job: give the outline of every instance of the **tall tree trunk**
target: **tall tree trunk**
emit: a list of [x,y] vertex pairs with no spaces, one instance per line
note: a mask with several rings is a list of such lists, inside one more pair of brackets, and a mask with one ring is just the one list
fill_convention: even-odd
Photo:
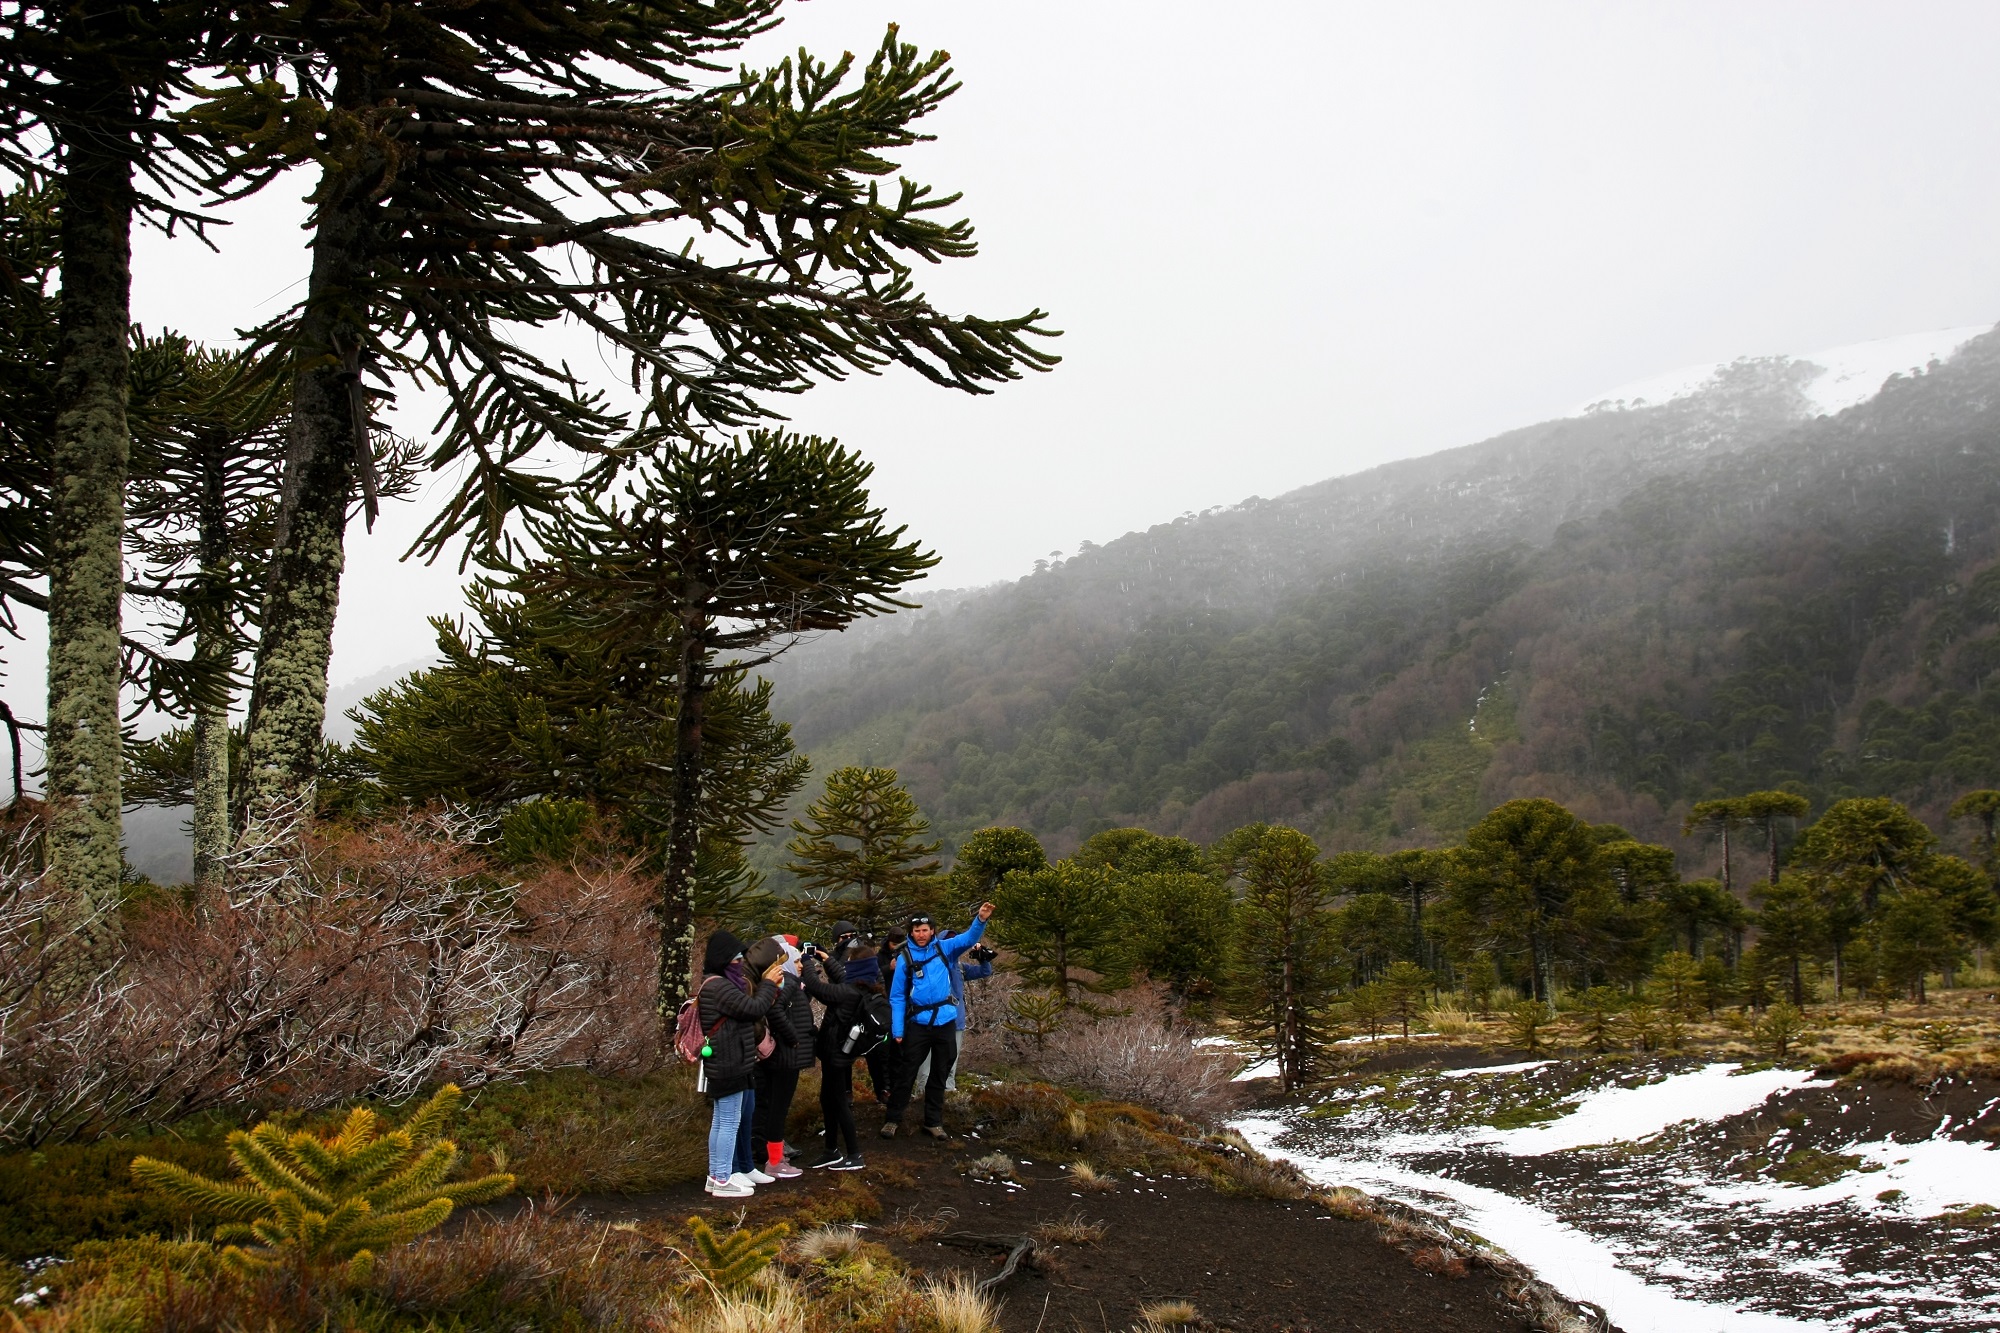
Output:
[[673,797],[666,862],[657,909],[660,929],[659,1011],[664,1020],[673,1017],[690,984],[694,938],[692,875],[699,846],[702,794],[702,754],[706,699],[708,691],[707,656],[697,632],[689,632],[689,621],[684,618],[679,655],[675,754],[673,760]]
[[[224,442],[210,441],[203,460],[198,517],[201,564],[196,595],[200,601],[194,655],[225,691],[236,661],[228,630],[226,598],[230,542],[227,517]],[[218,887],[230,839],[229,705],[225,702],[197,704],[192,727],[194,755],[192,839],[194,883],[205,888]]]
[[1768,856],[1768,883],[1774,887],[1779,881],[1779,842],[1776,821],[1777,816],[1772,816],[1767,824]]
[[1733,894],[1732,862],[1730,828],[1729,822],[1726,818],[1721,825],[1721,844],[1723,857],[1722,868],[1722,885],[1726,893]]
[[1295,1090],[1301,1083],[1300,1043],[1298,1036],[1298,1020],[1293,971],[1294,936],[1289,929],[1285,935],[1282,971],[1282,1001],[1283,1023],[1280,1033],[1280,1069],[1282,1088],[1288,1092]]
[[1425,941],[1422,928],[1422,912],[1424,900],[1424,885],[1413,881],[1409,885],[1411,903],[1412,959],[1420,966],[1426,966],[1426,956]]
[[[130,143],[84,130],[63,134],[64,194],[61,216],[61,342],[48,547],[50,569],[47,740],[48,853],[50,865],[67,891],[101,909],[115,906],[122,878],[120,706],[124,499],[130,444],[126,414],[129,374],[130,225],[134,207]],[[121,84],[109,81],[82,94],[90,117],[131,115],[131,95]]]
[[[322,181],[308,298],[297,332],[291,427],[248,718],[246,804],[263,813],[286,802],[311,803],[323,733],[328,665],[344,561],[344,533],[359,446],[352,386],[354,349],[364,345],[365,284],[370,264],[369,216],[375,171],[329,167]],[[337,101],[355,103],[345,77]]]
[[192,832],[193,878],[198,887],[219,887],[231,837],[231,820],[229,802],[229,721],[227,708],[214,705],[197,705],[193,721],[194,762]]

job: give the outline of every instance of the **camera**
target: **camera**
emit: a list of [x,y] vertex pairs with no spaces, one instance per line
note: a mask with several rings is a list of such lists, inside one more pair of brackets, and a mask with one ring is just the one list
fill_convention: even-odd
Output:
[[989,962],[997,956],[997,951],[988,946],[982,944],[973,948],[970,952],[971,957],[978,962],[983,963]]

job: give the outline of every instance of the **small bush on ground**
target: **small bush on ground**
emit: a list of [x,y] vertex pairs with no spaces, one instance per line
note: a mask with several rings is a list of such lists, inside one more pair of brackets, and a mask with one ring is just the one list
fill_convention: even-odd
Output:
[[1238,1091],[1232,1080],[1242,1059],[1226,1049],[1198,1044],[1198,1033],[1176,1020],[1162,992],[1144,989],[1128,993],[1133,1005],[1128,1013],[1064,1025],[1038,1049],[1030,1047],[1019,1052],[1024,1064],[1040,1077],[1062,1085],[1087,1089],[1118,1100],[1135,1102],[1200,1123],[1214,1123],[1238,1104]]

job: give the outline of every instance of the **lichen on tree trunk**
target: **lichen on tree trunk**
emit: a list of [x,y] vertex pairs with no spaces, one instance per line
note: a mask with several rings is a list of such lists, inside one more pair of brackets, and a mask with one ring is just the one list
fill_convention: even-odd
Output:
[[703,729],[708,688],[706,655],[697,637],[684,623],[678,668],[676,734],[673,799],[666,861],[657,911],[660,927],[659,1009],[663,1018],[671,1020],[691,983],[694,937],[692,878],[700,837]]
[[354,475],[355,423],[348,389],[349,373],[340,348],[361,345],[365,332],[357,323],[369,261],[367,229],[372,175],[330,165],[320,193],[309,295],[297,329],[291,427],[248,718],[246,802],[252,814],[312,799],[324,722],[328,666],[344,561],[344,532]]
[[196,709],[193,724],[194,757],[192,834],[194,882],[204,888],[219,885],[231,835],[229,800],[229,722],[226,708],[203,704]]
[[[228,681],[234,673],[236,649],[228,629],[229,567],[232,553],[228,520],[226,458],[230,443],[225,436],[213,436],[204,442],[198,510],[200,565],[196,590],[200,608],[194,655],[213,680]],[[219,886],[231,836],[229,710],[226,693],[222,702],[197,704],[193,720],[192,843],[193,881],[203,887]]]
[[[67,890],[101,909],[115,905],[122,880],[120,687],[125,487],[130,445],[128,432],[130,225],[134,203],[128,145],[83,131],[64,142],[65,196],[61,217],[62,285],[60,364],[48,532],[49,612],[47,775],[49,864]],[[122,87],[98,89],[98,101],[129,100]]]

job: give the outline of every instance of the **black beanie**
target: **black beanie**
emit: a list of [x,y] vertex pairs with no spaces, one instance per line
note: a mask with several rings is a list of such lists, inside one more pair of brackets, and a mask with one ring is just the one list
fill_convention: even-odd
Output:
[[725,929],[719,930],[709,937],[704,951],[703,970],[706,975],[722,975],[739,954],[743,953],[744,945],[731,933]]

